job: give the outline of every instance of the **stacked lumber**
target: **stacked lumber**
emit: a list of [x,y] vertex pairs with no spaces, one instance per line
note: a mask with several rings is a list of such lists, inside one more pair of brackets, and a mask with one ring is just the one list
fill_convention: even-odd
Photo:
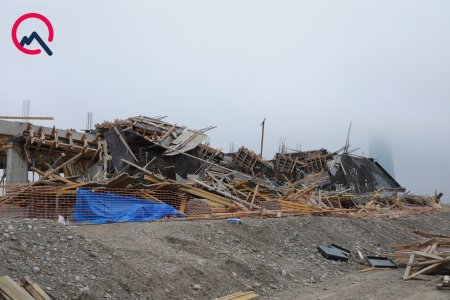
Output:
[[405,272],[403,278],[405,281],[413,278],[418,278],[422,275],[440,274],[441,273],[450,271],[450,237],[439,235],[434,236],[428,233],[429,238],[422,239],[415,243],[394,246],[395,251],[394,255],[398,263],[406,266]]
[[8,276],[0,276],[0,299],[11,300],[51,300],[51,299],[40,286],[27,276],[20,281],[20,285],[18,284]]

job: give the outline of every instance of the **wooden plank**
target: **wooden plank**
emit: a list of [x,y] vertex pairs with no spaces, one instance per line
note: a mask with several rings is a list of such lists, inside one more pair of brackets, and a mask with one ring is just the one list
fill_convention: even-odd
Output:
[[54,117],[28,117],[10,116],[0,116],[0,119],[7,120],[54,120]]
[[[28,190],[50,176],[55,173],[61,169],[65,166],[79,159],[83,154],[85,148],[83,148],[83,151],[73,157],[56,168],[54,169],[49,170],[38,180],[27,185],[22,188],[19,192],[20,193],[24,192]],[[0,206],[4,205],[8,202],[14,199],[15,195],[11,195],[13,196],[8,197],[1,202]]]
[[438,242],[434,243],[431,247],[429,251],[430,253],[434,252],[437,248],[438,247],[438,243],[436,243]]
[[124,188],[130,185],[131,184],[136,184],[140,182],[136,179],[131,177],[126,173],[122,172],[124,173],[119,173],[118,175],[108,181],[106,187],[111,188]]
[[208,185],[203,182],[194,179],[190,179],[206,189],[214,191],[223,196],[232,200],[232,202],[238,206],[240,208],[245,211],[249,211],[249,209],[243,205],[248,205],[252,208],[255,208],[260,209],[260,207],[256,205],[248,203],[232,195],[221,191],[216,188],[212,187]]
[[8,276],[0,276],[0,298],[2,297],[6,300],[35,300],[32,296],[28,294],[26,290],[21,287]]
[[410,256],[407,267],[406,266],[405,272],[403,278],[403,280],[407,280],[411,271],[412,265],[414,262],[415,255],[413,252]]
[[257,184],[255,188],[251,202],[252,206],[254,204],[256,196],[258,192],[259,186],[259,184]]
[[39,285],[33,281],[30,277],[26,276],[21,280],[21,286],[32,296],[37,300],[51,300],[51,299]]
[[191,187],[186,185],[180,185],[179,190],[204,199],[223,205],[227,207],[236,207],[236,205],[231,201],[218,195],[212,193],[195,187]]
[[[178,150],[171,147],[166,146],[162,144],[157,144],[161,147],[167,149],[165,150],[170,150],[189,157],[203,162],[216,167],[218,169],[230,172],[235,175],[236,171],[225,167],[208,160],[203,159],[185,152],[182,152]],[[249,179],[253,178],[247,174],[242,173],[238,173],[242,176]],[[143,135],[139,135],[143,138],[153,143],[154,143],[154,141]]]
[[442,263],[442,260],[426,260],[428,261],[417,262],[412,264],[411,266],[415,267],[420,266],[425,266],[437,263]]
[[123,136],[123,134],[119,131],[117,127],[114,127],[114,129],[119,138],[125,147],[129,152],[135,160],[137,163],[138,161],[138,160],[130,148],[128,144]]
[[110,157],[109,163],[113,166],[116,172],[127,171],[127,165],[120,161],[120,157],[126,159],[130,161],[136,162],[135,158],[132,154],[127,148],[120,137],[113,128],[103,133],[104,141],[107,146],[107,152]]
[[77,188],[82,187],[93,183],[91,182],[80,182],[82,183],[78,183],[63,187],[57,190],[58,192],[70,190],[75,190]]
[[195,198],[209,205],[211,209],[222,209],[226,212],[228,212],[229,208],[228,206],[228,208],[222,204],[217,203],[207,199],[201,198]]
[[[57,174],[53,174],[49,176],[57,179],[69,184],[74,184],[74,182],[67,179]],[[31,170],[37,173],[42,176],[46,175],[45,174],[44,172],[36,168],[32,167]]]
[[443,260],[445,259],[439,256],[428,253],[427,253],[420,251],[413,251],[412,253],[416,255],[430,258],[438,260]]
[[143,168],[138,165],[128,161],[124,159],[121,159],[121,161],[131,166],[132,166],[137,169],[147,174],[148,175],[153,176],[155,175],[151,172]]
[[151,194],[145,191],[143,191],[138,194],[139,195],[144,198],[147,198],[145,199],[157,202],[162,202],[162,201],[158,199],[158,198]]
[[260,298],[258,297],[260,296],[252,291],[248,291],[246,292],[240,292],[229,295],[224,297],[218,298],[215,300],[252,300]]
[[186,206],[187,199],[186,201],[186,199],[182,199],[180,204],[179,211],[184,214]]
[[439,263],[433,264],[414,273],[407,277],[409,278],[406,279],[410,279],[415,277],[419,275],[428,273],[439,267],[444,263],[441,262]]

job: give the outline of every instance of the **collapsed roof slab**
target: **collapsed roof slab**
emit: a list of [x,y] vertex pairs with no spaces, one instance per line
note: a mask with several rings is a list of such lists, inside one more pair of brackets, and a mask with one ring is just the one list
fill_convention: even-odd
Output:
[[[38,132],[41,128],[45,134],[52,134],[54,128],[35,125],[25,122],[14,122],[10,121],[0,120],[0,135],[13,137],[22,136],[24,132],[29,129],[34,132]],[[85,133],[83,132],[78,132],[74,130],[65,130],[57,129],[58,136],[65,137],[69,134],[71,134],[73,139],[81,140],[85,136],[88,142],[95,142],[97,138],[96,134]]]

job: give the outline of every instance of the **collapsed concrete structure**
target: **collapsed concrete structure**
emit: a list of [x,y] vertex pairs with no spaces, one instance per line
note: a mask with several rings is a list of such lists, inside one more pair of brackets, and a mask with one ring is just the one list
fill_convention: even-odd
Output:
[[[203,131],[196,131],[164,122],[160,119],[144,117],[134,117],[127,120],[99,124],[94,132],[82,132],[37,126],[27,123],[0,121],[1,157],[0,161],[5,163],[0,165],[4,171],[6,184],[28,183],[28,171],[35,171],[45,169],[59,161],[77,158],[72,164],[68,164],[62,171],[66,177],[79,176],[85,179],[106,178],[110,177],[116,172],[127,172],[131,166],[122,159],[141,165],[148,165],[149,160],[153,160],[151,167],[155,172],[168,173],[167,168],[186,180],[188,174],[197,174],[203,163],[212,157],[214,163],[237,169],[252,176],[265,177],[280,184],[303,179],[308,175],[323,171],[327,181],[321,187],[327,190],[337,190],[348,189],[353,193],[361,194],[382,190],[404,192],[403,188],[373,159],[346,154],[330,153],[324,149],[313,151],[286,153],[276,153],[274,160],[266,161],[257,154],[242,146],[237,153],[225,153],[201,143],[208,137]],[[227,162],[226,157],[231,159],[233,163]]]
[[[281,211],[318,213],[328,209],[359,208],[373,202],[375,198],[385,197],[375,201],[379,207],[399,207],[398,198],[406,190],[373,159],[352,155],[344,151],[330,152],[325,149],[287,153],[277,153],[271,161],[242,146],[236,153],[225,153],[204,143],[207,138],[206,132],[213,127],[197,130],[165,122],[162,117],[154,118],[138,116],[122,120],[97,124],[95,129],[83,132],[38,126],[27,123],[0,121],[0,167],[5,171],[1,182],[6,184],[6,198],[0,201],[0,207],[10,204],[39,188],[52,187],[58,207],[62,198],[74,205],[76,197],[67,200],[69,192],[81,188],[128,189],[126,193],[148,200],[166,202],[183,213],[187,211],[194,215],[243,211],[272,212]],[[410,200],[400,202],[407,205],[432,206],[440,199],[431,197],[424,201],[402,195]],[[30,171],[37,173],[40,178],[32,183],[27,176]],[[18,202],[23,206],[28,202],[22,200]],[[19,188],[17,184],[26,184]],[[56,193],[55,186],[60,186]]]

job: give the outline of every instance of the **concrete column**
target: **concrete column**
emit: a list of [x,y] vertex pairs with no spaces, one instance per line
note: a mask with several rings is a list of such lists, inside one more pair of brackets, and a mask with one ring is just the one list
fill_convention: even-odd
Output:
[[28,183],[28,161],[24,156],[21,149],[13,144],[9,144],[6,153],[6,184]]

